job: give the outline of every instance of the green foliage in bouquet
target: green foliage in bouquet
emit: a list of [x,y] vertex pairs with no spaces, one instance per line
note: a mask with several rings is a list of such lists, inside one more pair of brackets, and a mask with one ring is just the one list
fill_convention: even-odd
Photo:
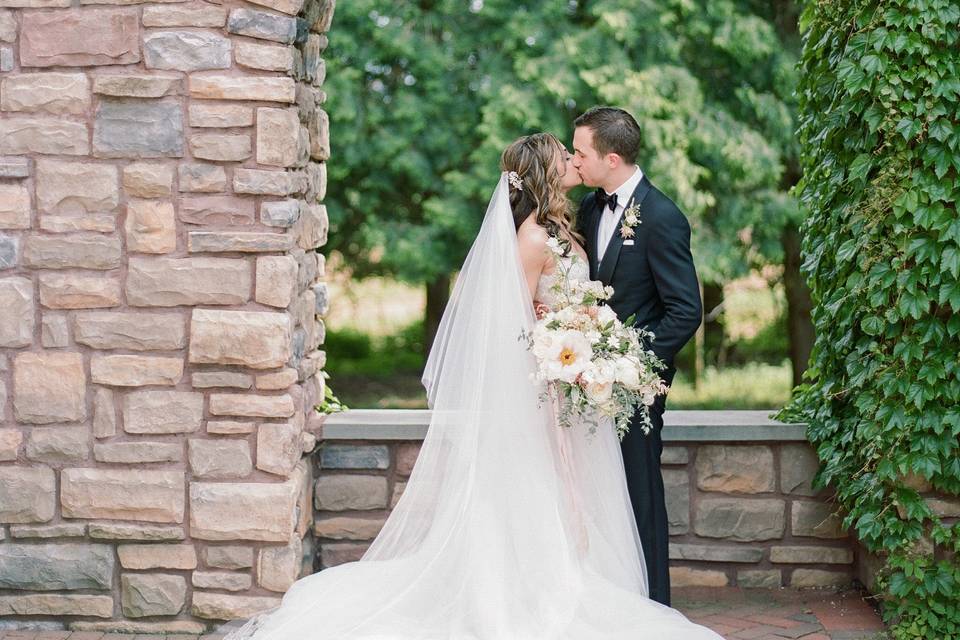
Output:
[[960,495],[960,221],[955,204],[960,197],[960,28],[960,3],[956,0],[861,0],[848,2],[808,2],[800,21],[804,39],[800,93],[802,179],[797,192],[810,215],[803,224],[803,268],[812,289],[816,340],[805,382],[778,418],[804,420],[823,465],[816,479],[817,486],[833,485],[847,514],[845,522],[869,550],[885,560],[877,582],[894,639],[960,639],[960,539],[956,522],[941,516],[915,488],[927,483],[938,493]]

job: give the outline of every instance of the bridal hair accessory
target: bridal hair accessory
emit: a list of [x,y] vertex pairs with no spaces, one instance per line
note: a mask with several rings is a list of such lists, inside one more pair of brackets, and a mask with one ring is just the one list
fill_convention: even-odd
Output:
[[511,185],[518,190],[523,191],[522,180],[516,171],[508,171],[508,178]]

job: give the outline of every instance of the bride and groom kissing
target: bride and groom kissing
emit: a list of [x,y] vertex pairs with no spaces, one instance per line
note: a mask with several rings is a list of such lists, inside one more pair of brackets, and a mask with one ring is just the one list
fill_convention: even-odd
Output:
[[[609,419],[588,438],[584,422],[560,428],[551,404],[543,402],[532,355],[517,341],[553,303],[554,283],[596,279],[614,290],[606,303],[616,315],[656,334],[650,348],[667,367],[659,374],[668,386],[675,375],[674,356],[700,326],[702,305],[690,247],[690,226],[678,207],[654,186],[635,163],[641,142],[639,125],[626,110],[597,106],[576,119],[572,153],[554,136],[543,132],[519,138],[502,153],[500,175],[479,231],[459,273],[422,373],[432,417],[418,457],[401,498],[362,558],[296,580],[279,603],[226,634],[225,640],[637,640],[723,640],[669,606],[668,527],[660,463],[665,395],[658,396],[649,411],[652,429],[631,428],[621,442]],[[598,188],[581,201],[577,214],[566,193],[580,184]],[[559,241],[566,249],[562,256],[554,252]]]

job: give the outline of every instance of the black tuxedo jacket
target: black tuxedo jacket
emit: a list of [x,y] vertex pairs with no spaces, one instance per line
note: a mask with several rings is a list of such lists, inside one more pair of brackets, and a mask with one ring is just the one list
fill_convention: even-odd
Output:
[[591,192],[581,201],[577,221],[577,230],[585,237],[591,277],[613,287],[615,292],[607,302],[622,322],[635,313],[635,325],[654,332],[655,340],[647,346],[668,366],[666,383],[672,382],[675,355],[694,334],[702,321],[702,303],[697,276],[690,249],[690,226],[685,216],[674,203],[651,183],[644,174],[627,205],[640,203],[639,224],[633,227],[634,237],[625,241],[620,234],[621,217],[602,260],[598,257],[597,236],[602,211],[597,207],[595,193]]

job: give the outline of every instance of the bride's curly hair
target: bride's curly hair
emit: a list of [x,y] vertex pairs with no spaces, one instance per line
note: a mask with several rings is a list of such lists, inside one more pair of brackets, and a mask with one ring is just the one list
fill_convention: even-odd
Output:
[[572,203],[566,196],[562,186],[562,176],[557,170],[557,159],[566,151],[561,141],[550,133],[537,133],[519,138],[503,151],[500,162],[502,171],[515,171],[522,181],[522,190],[510,186],[510,201],[516,230],[532,214],[536,216],[536,222],[547,230],[549,235],[562,240],[571,237],[583,244],[584,239],[575,229],[574,209]]

